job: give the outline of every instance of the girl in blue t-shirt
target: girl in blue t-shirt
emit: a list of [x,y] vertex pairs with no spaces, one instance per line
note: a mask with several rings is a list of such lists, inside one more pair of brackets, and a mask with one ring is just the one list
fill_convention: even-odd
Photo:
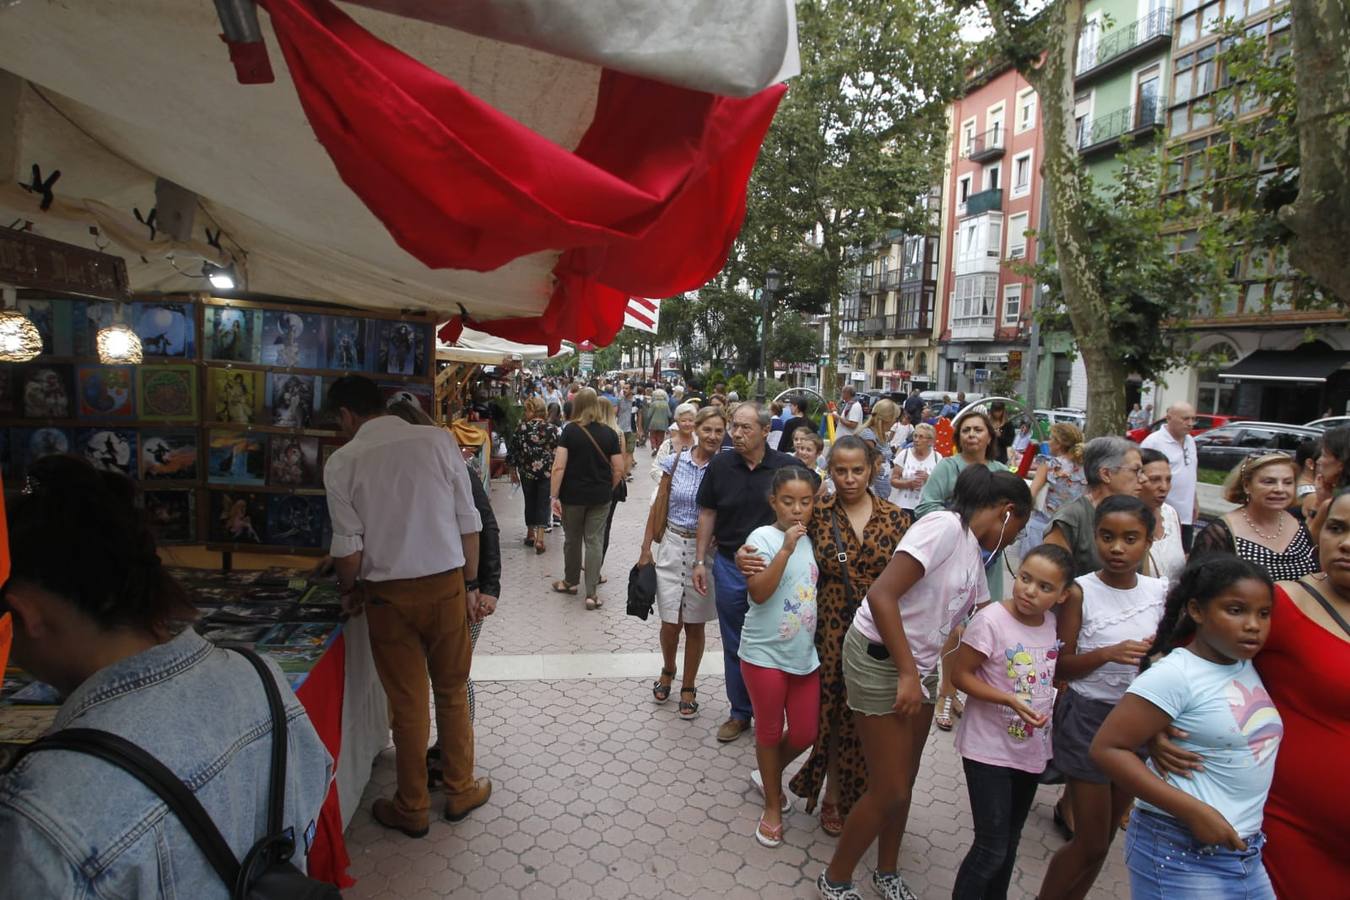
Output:
[[[1283,731],[1282,721],[1251,661],[1267,640],[1273,603],[1272,582],[1264,570],[1226,553],[1192,561],[1170,593],[1158,637],[1141,666],[1142,672],[1099,730],[1090,753],[1100,767],[1139,799],[1127,833],[1126,856],[1133,900],[1160,900],[1164,897],[1271,898],[1275,896],[1261,859],[1262,816]],[[1137,756],[1135,749],[1170,726],[1183,733],[1185,749],[1204,754],[1206,766],[1183,780],[1161,775]]]
[[768,501],[776,516],[775,524],[755,529],[745,542],[767,561],[766,569],[746,579],[750,602],[742,629],[739,651],[741,670],[753,705],[758,771],[752,774],[752,784],[763,794],[764,810],[754,835],[766,848],[782,845],[782,813],[790,806],[782,787],[782,773],[786,766],[816,741],[819,707],[819,662],[814,643],[817,614],[816,592],[817,570],[812,544],[805,531],[816,493],[816,481],[807,469],[793,465],[776,470]]

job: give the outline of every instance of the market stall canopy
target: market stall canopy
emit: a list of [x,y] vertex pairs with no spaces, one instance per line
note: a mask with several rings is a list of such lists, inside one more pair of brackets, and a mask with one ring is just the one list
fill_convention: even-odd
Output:
[[[0,78],[0,174],[29,186],[62,172],[47,198],[2,179],[0,211],[46,236],[127,255],[134,290],[203,290],[202,260],[235,264],[249,292],[327,300],[348,305],[467,313],[476,328],[521,342],[558,347],[562,339],[607,341],[620,326],[629,296],[668,296],[699,285],[720,268],[743,216],[745,182],[783,89],[777,82],[797,70],[792,0],[668,3],[651,0],[484,0],[471,4],[417,0],[374,0],[340,9],[328,0],[262,0],[261,30],[276,82],[240,85],[211,5],[194,0],[96,1],[68,4],[21,0],[0,7],[0,66],[18,78]],[[162,217],[149,225],[157,187],[189,197],[196,226],[180,232]]]
[[508,359],[518,359],[524,361],[548,359],[555,355],[567,355],[572,349],[568,347],[555,354],[551,354],[548,347],[541,345],[529,345],[519,344],[466,328],[461,335],[459,341],[452,345],[438,340],[437,359],[441,361],[478,363],[486,365],[497,365]]
[[1253,380],[1324,383],[1337,371],[1350,366],[1350,352],[1332,350],[1323,346],[1284,351],[1263,349],[1254,351],[1219,373],[1220,379],[1233,380]]

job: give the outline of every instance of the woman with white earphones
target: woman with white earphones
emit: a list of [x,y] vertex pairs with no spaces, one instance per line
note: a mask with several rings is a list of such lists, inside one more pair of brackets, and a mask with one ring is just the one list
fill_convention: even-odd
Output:
[[843,669],[849,709],[853,710],[868,767],[867,791],[849,814],[830,865],[817,881],[821,896],[830,900],[861,900],[852,880],[854,868],[875,839],[878,843],[878,866],[872,877],[873,886],[884,899],[913,896],[898,873],[898,856],[908,817],[911,795],[936,704],[938,657],[946,635],[978,605],[991,599],[983,569],[985,553],[992,559],[1016,539],[1030,516],[1033,501],[1027,484],[1014,474],[973,464],[957,476],[949,508],[927,515],[906,532],[885,570],[873,584],[853,620],[843,645]]

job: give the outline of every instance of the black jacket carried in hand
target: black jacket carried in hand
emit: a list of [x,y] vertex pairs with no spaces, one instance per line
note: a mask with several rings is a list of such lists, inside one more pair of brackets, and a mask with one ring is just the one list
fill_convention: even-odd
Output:
[[482,521],[482,529],[480,533],[478,575],[480,593],[499,598],[501,590],[501,562],[499,529],[487,491],[482,481],[471,472],[470,479],[473,487],[474,503]]

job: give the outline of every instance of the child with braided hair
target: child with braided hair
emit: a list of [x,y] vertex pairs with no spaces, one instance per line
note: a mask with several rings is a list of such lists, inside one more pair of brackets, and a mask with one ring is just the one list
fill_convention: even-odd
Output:
[[[1261,860],[1263,811],[1274,773],[1277,750],[1283,735],[1283,722],[1251,661],[1267,640],[1274,601],[1271,579],[1262,569],[1233,555],[1210,555],[1190,563],[1169,595],[1158,637],[1141,665],[1142,672],[1100,729],[1092,747],[1092,757],[1113,780],[1140,798],[1127,833],[1126,856],[1133,900],[1159,900],[1166,896],[1274,898],[1275,894]],[[1205,766],[1186,779],[1165,775],[1141,760],[1134,749],[1169,726],[1186,733],[1180,744],[1204,756]]]

